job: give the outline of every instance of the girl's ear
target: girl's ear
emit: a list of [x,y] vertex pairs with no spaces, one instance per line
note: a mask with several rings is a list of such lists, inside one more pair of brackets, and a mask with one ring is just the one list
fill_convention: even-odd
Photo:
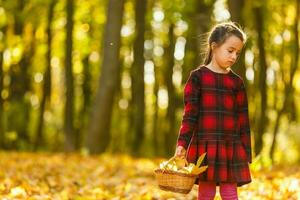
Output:
[[213,51],[217,46],[218,45],[214,42],[212,42],[211,45],[211,50]]

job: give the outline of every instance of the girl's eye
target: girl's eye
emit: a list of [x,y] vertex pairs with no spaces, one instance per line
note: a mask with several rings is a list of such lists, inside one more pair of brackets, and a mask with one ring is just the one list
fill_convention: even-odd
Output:
[[232,50],[228,50],[229,53],[232,53],[234,51]]

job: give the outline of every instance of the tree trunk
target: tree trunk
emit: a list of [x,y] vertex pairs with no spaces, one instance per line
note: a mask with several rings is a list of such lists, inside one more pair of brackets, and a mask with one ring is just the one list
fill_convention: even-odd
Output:
[[72,37],[73,31],[73,23],[74,1],[72,0],[67,0],[66,12],[67,12],[66,36],[66,44],[65,65],[65,72],[66,90],[66,94],[65,115],[65,122],[64,126],[65,132],[65,151],[69,152],[75,150],[75,146],[74,141],[75,140],[74,131],[73,117],[74,109],[73,111],[74,103],[74,90],[72,64],[72,51],[73,41]]
[[132,88],[132,103],[131,108],[132,106],[133,131],[134,135],[133,133],[132,153],[138,155],[145,136],[144,135],[145,108],[144,79],[144,65],[145,61],[144,56],[144,45],[145,23],[145,19],[147,3],[147,0],[136,0],[135,9],[136,33],[136,37],[134,43],[134,50],[133,48],[134,60],[132,66],[131,72]]
[[260,112],[259,114],[257,127],[255,137],[255,155],[257,155],[261,152],[263,145],[263,141],[262,139],[268,122],[266,114],[267,106],[266,76],[267,66],[266,60],[265,45],[263,35],[264,20],[263,17],[263,8],[261,7],[257,7],[253,8],[254,13],[257,36],[258,36],[257,40],[257,44],[259,51],[259,64],[260,68],[259,75],[260,100]]
[[52,50],[51,52],[52,37],[51,26],[53,18],[54,12],[55,0],[51,0],[49,7],[48,13],[47,36],[47,44],[48,48],[46,56],[46,66],[47,66],[44,74],[44,78],[41,105],[40,103],[40,108],[38,116],[38,123],[36,132],[36,136],[33,146],[34,144],[34,150],[35,152],[38,148],[40,144],[44,144],[43,132],[44,120],[44,114],[47,100],[50,100],[51,94],[51,60]]
[[89,107],[90,107],[91,99],[91,93],[92,95],[91,86],[91,77],[92,79],[90,68],[89,60],[89,56],[86,56],[84,60],[83,61],[84,68],[83,71],[84,77],[82,86],[83,96],[83,102],[82,113],[86,113],[87,112]]
[[[181,84],[184,84],[188,77],[190,71],[199,65],[200,63],[197,56],[199,54],[198,49],[198,40],[196,39],[197,35],[196,31],[196,27],[197,26],[193,25],[197,23],[192,20],[187,20],[191,22],[189,22],[189,29],[187,32],[186,40],[185,51],[184,61],[182,67],[182,79]],[[202,35],[198,36],[201,37],[201,36]]]
[[189,74],[192,69],[194,69],[203,63],[206,49],[206,45],[204,48],[203,45],[207,40],[206,34],[210,29],[211,21],[211,17],[215,0],[209,1],[199,0],[195,0],[194,5],[195,3],[195,9],[193,13],[185,13],[186,17],[189,24],[189,28],[187,37],[187,41],[185,50],[185,54],[184,63],[182,67],[182,73],[183,71],[182,80],[183,85],[187,79]]
[[172,156],[170,155],[174,154],[176,140],[175,129],[175,114],[176,110],[175,103],[175,91],[172,79],[173,74],[174,60],[174,55],[176,39],[173,33],[174,29],[174,25],[175,24],[171,23],[169,28],[168,37],[169,41],[168,45],[165,50],[165,64],[166,66],[164,72],[164,80],[167,87],[168,95],[168,106],[166,116],[166,128],[164,136],[164,142],[165,152],[167,156]]
[[[15,131],[18,136],[18,140],[14,141],[9,147],[16,149],[29,143],[28,127],[28,123],[30,110],[30,104],[28,100],[25,95],[30,89],[30,77],[28,73],[28,69],[31,63],[31,60],[34,54],[35,48],[35,42],[34,37],[28,37],[32,39],[28,42],[23,41],[25,47],[20,60],[19,63],[11,65],[9,69],[10,82],[9,89],[9,99],[11,103],[10,108],[7,113],[8,123],[7,127],[8,131]],[[15,19],[14,28],[14,34],[19,36],[22,38],[24,23],[23,21],[24,17],[24,8],[25,4],[23,0],[19,0],[16,6],[14,14],[14,21]],[[29,34],[35,34],[35,27],[34,27]]]
[[[231,21],[239,23],[243,28],[244,26],[243,14],[244,6],[244,0],[228,0],[228,3],[229,11],[231,15]],[[246,74],[245,76],[246,71],[245,64],[245,48],[246,50],[245,46],[243,51],[242,51],[240,56],[237,62],[233,67],[234,71],[235,71],[242,77],[245,82],[246,83],[247,83]]]
[[[76,132],[75,145],[76,149],[80,149],[85,145],[84,142],[86,134],[88,123],[89,114],[91,109],[92,87],[91,88],[92,76],[91,69],[93,66],[89,61],[90,55],[91,57],[91,52],[90,52],[86,54],[82,60],[83,67],[83,71],[82,72],[83,78],[81,86],[82,94],[82,102],[79,114],[80,117],[77,117],[76,124],[76,128],[75,126]],[[94,29],[95,31],[94,26],[93,21],[94,20],[90,19],[86,22],[90,24],[90,28],[88,32],[88,37],[93,39]],[[92,8],[89,12],[94,13],[94,8]]]
[[158,80],[159,82],[158,76],[158,72],[156,68],[154,68],[154,74],[155,80],[153,89],[153,93],[155,97],[154,100],[154,107],[153,122],[152,129],[153,141],[154,155],[159,155],[160,153],[160,143],[159,141],[160,135],[158,132],[158,114],[159,110],[158,103],[158,95],[159,85]]
[[299,33],[298,29],[299,15],[300,11],[299,0],[296,0],[296,12],[294,24],[294,31],[295,41],[291,43],[294,45],[294,57],[293,62],[291,62],[290,72],[290,76],[289,80],[287,84],[285,84],[285,89],[284,102],[282,107],[277,116],[274,130],[273,135],[272,143],[270,151],[270,157],[273,162],[274,158],[274,154],[276,145],[276,137],[278,133],[279,126],[282,115],[288,110],[288,105],[290,100],[294,97],[293,93],[294,93],[293,83],[296,71],[298,67],[299,57]]
[[244,20],[243,19],[243,12],[244,4],[244,0],[228,0],[228,4],[229,10],[231,16],[231,20],[234,22],[236,22],[240,24],[241,25],[243,25]]
[[85,130],[87,125],[87,115],[89,112],[91,104],[91,97],[92,93],[91,88],[91,77],[92,79],[90,68],[91,66],[89,62],[89,55],[86,55],[83,60],[83,82],[81,86],[83,95],[83,100],[81,108],[79,114],[80,112],[80,119],[78,119],[77,124],[78,122],[78,127],[76,127],[76,132],[77,132],[75,140],[75,143],[76,149],[80,149],[84,144],[82,144],[82,143],[84,136],[84,131],[82,130]]
[[120,65],[119,70],[115,91],[114,102],[112,112],[111,123],[114,124],[118,124],[118,126],[113,126],[111,129],[111,141],[109,151],[113,153],[124,153],[124,150],[130,152],[130,147],[127,143],[127,138],[128,134],[127,130],[129,128],[123,125],[127,124],[127,120],[124,121],[124,119],[128,119],[128,112],[123,112],[125,111],[121,109],[119,105],[119,100],[121,100],[122,96],[121,76],[123,69],[123,62],[124,64],[123,56],[120,56],[120,62],[119,60]]
[[110,0],[108,5],[107,16],[107,20],[105,30],[104,41],[103,60],[101,73],[93,111],[90,120],[89,130],[86,143],[87,147],[91,153],[97,153],[104,152],[109,144],[110,140],[110,126],[111,120],[112,108],[114,97],[115,90],[117,86],[117,81],[120,73],[119,68],[119,61],[120,39],[120,32],[122,24],[123,10],[124,4],[124,0]]
[[[159,73],[157,66],[153,57],[153,48],[152,48],[145,52],[146,58],[154,62],[154,75],[153,96],[153,103],[152,107],[153,111],[152,120],[151,132],[152,138],[151,144],[152,144],[153,155],[157,156],[163,154],[160,152],[163,148],[160,148],[160,136],[158,126],[158,122],[159,110],[158,101],[159,81],[158,73]],[[146,22],[146,30],[147,30],[145,35],[146,39],[150,40],[154,43],[154,34],[150,23],[147,19]],[[148,9],[150,10],[154,8],[155,2],[153,1],[148,1]]]
[[[5,139],[4,135],[5,131],[4,131],[3,114],[3,108],[4,98],[3,100],[2,95],[0,95],[0,148],[4,148],[4,139]],[[2,93],[3,89],[3,79],[4,75],[3,70],[3,54],[5,47],[0,48],[0,94]],[[5,34],[4,28],[3,27],[1,31]],[[1,39],[4,40],[4,38]]]
[[18,0],[17,6],[15,11],[14,14],[15,21],[14,26],[14,33],[17,35],[21,35],[23,32],[23,27],[24,25],[23,20],[24,18],[23,13],[24,15],[25,0]]
[[210,29],[211,21],[211,17],[213,10],[214,5],[216,0],[207,1],[203,0],[196,0],[196,10],[194,22],[194,26],[196,27],[196,31],[197,41],[196,40],[197,48],[197,53],[196,61],[198,64],[196,65],[202,64],[204,60],[204,55],[201,48],[200,44],[202,44],[203,40],[203,34],[207,33]]

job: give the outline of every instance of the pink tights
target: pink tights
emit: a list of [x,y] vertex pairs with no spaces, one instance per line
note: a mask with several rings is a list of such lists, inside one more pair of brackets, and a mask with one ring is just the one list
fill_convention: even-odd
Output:
[[[207,182],[199,182],[198,199],[199,200],[213,200],[215,196],[216,192],[216,185],[215,183]],[[220,183],[220,193],[222,200],[238,200],[237,191],[237,187],[236,183]]]

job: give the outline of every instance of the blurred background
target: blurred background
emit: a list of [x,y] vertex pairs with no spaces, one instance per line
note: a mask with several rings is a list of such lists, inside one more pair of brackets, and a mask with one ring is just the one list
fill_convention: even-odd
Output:
[[105,152],[122,153],[143,157],[170,156],[174,154],[176,142],[183,112],[183,87],[190,72],[202,63],[205,51],[205,43],[208,32],[216,23],[227,21],[238,22],[248,35],[248,40],[238,62],[231,68],[244,79],[247,87],[252,136],[253,152],[257,165],[266,166],[273,164],[300,163],[300,119],[298,103],[300,99],[299,44],[299,0],[172,0],[98,0],[94,1],[82,0],[0,0],[0,146],[3,150],[99,153]]

